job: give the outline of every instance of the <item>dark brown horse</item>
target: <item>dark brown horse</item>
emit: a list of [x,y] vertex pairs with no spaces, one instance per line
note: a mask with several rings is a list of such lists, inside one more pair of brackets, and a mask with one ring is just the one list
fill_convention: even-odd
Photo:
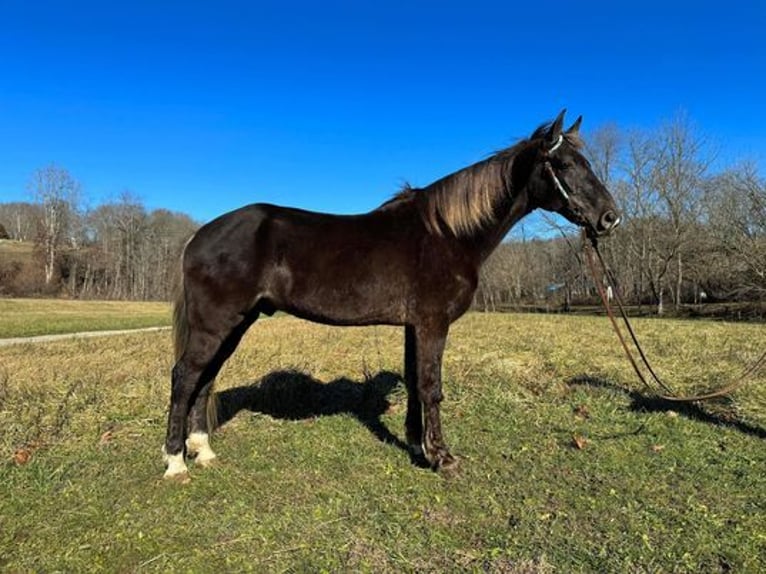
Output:
[[404,376],[408,392],[405,438],[413,451],[422,454],[434,469],[451,469],[456,463],[443,438],[440,419],[442,357],[449,326],[469,308],[477,285],[481,265],[518,220],[537,208],[558,212],[595,235],[608,234],[620,221],[613,199],[580,152],[579,119],[567,130],[563,131],[563,111],[553,123],[538,128],[531,137],[486,159],[439,180],[424,189],[407,188],[375,210],[362,215],[344,216],[324,214],[265,204],[252,204],[221,216],[201,228],[187,244],[183,257],[183,282],[174,313],[176,360],[172,373],[172,393],[165,446],[166,478],[186,478],[185,449],[203,467],[216,457],[208,443],[208,407],[215,404],[211,389],[218,371],[258,316],[281,310],[309,320],[334,325],[402,324],[405,331]]

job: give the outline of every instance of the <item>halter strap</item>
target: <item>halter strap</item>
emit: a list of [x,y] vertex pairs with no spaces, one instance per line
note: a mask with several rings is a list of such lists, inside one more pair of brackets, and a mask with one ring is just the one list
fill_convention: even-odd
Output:
[[[571,205],[570,196],[563,185],[559,179],[556,175],[550,163],[546,160],[544,167],[547,172],[550,176],[554,184],[554,185],[568,203]],[[559,143],[551,149],[556,149],[554,148],[561,144]]]
[[553,145],[548,151],[548,153],[552,153],[562,145],[564,138],[563,139],[563,134],[559,134],[557,139],[555,143]]

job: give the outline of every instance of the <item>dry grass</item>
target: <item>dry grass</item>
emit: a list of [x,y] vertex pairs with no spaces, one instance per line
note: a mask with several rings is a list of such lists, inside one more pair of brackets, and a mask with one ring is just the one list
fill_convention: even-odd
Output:
[[10,240],[6,239],[0,239],[0,260],[4,258],[25,257],[32,257],[34,250],[34,243]]
[[[557,572],[600,571],[757,572],[766,567],[766,451],[766,390],[764,374],[751,386],[714,405],[672,409],[643,395],[603,318],[555,316],[470,314],[453,327],[445,357],[444,423],[447,439],[464,462],[461,475],[450,481],[412,465],[401,447],[406,396],[394,373],[401,372],[402,329],[383,327],[336,329],[283,317],[257,322],[220,375],[218,386],[231,418],[217,433],[213,445],[223,460],[216,469],[192,471],[192,483],[184,488],[162,482],[159,446],[163,439],[172,353],[167,332],[0,348],[0,479],[6,492],[0,499],[0,571],[424,571]],[[680,391],[695,391],[717,384],[764,348],[766,336],[761,325],[645,320],[635,324],[657,366]]]

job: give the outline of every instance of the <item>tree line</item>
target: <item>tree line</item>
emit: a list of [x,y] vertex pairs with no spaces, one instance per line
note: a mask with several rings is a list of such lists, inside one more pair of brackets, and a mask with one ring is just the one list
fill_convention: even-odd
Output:
[[0,295],[24,296],[41,295],[107,299],[158,300],[168,299],[173,288],[181,251],[185,242],[199,225],[188,216],[163,209],[148,211],[135,195],[125,191],[115,200],[90,209],[83,209],[79,184],[65,168],[49,165],[34,172],[30,185],[33,201],[0,204],[0,238],[32,244],[34,248],[29,257],[12,256],[12,250],[5,258],[0,251]]
[[[669,308],[715,301],[766,301],[766,182],[753,164],[743,163],[716,168],[715,153],[686,117],[681,115],[652,131],[624,131],[612,125],[603,126],[587,138],[586,153],[594,169],[614,195],[624,219],[616,234],[601,243],[627,301],[662,314]],[[181,248],[198,226],[189,216],[161,209],[148,211],[134,194],[125,192],[115,200],[90,209],[83,208],[79,183],[66,169],[51,164],[35,172],[30,181],[31,202],[0,204],[0,238],[33,243],[34,250],[29,262],[0,257],[0,295],[64,295],[83,298],[132,299],[167,299],[172,289]],[[542,238],[526,239],[513,235],[498,248],[483,268],[475,302],[477,309],[493,310],[530,305],[565,309],[578,303],[595,303],[596,289],[580,256],[577,232],[550,219],[550,231]]]

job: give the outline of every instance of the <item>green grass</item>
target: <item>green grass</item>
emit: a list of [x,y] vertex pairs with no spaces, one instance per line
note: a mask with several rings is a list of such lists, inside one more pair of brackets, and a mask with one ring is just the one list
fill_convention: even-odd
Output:
[[170,304],[159,302],[93,301],[51,299],[0,299],[0,338],[23,337],[39,335],[94,331],[138,328],[169,325],[171,319]]
[[[163,482],[159,448],[163,440],[171,362],[170,336],[165,332],[0,348],[0,485],[0,571],[261,572],[340,571],[615,572],[760,572],[766,570],[766,390],[763,377],[728,400],[702,407],[677,408],[644,399],[603,318],[521,315],[470,314],[453,327],[445,357],[443,421],[447,438],[462,464],[460,473],[450,480],[413,465],[396,441],[402,439],[406,395],[391,372],[400,372],[402,331],[388,327],[333,329],[284,317],[257,322],[218,379],[225,413],[244,407],[214,435],[213,446],[222,460],[211,470],[192,469],[192,482],[186,486]],[[637,320],[635,325],[657,365],[680,390],[695,391],[722,381],[724,373],[737,371],[766,344],[763,326],[681,321]],[[13,462],[14,452],[32,456],[23,465]]]

